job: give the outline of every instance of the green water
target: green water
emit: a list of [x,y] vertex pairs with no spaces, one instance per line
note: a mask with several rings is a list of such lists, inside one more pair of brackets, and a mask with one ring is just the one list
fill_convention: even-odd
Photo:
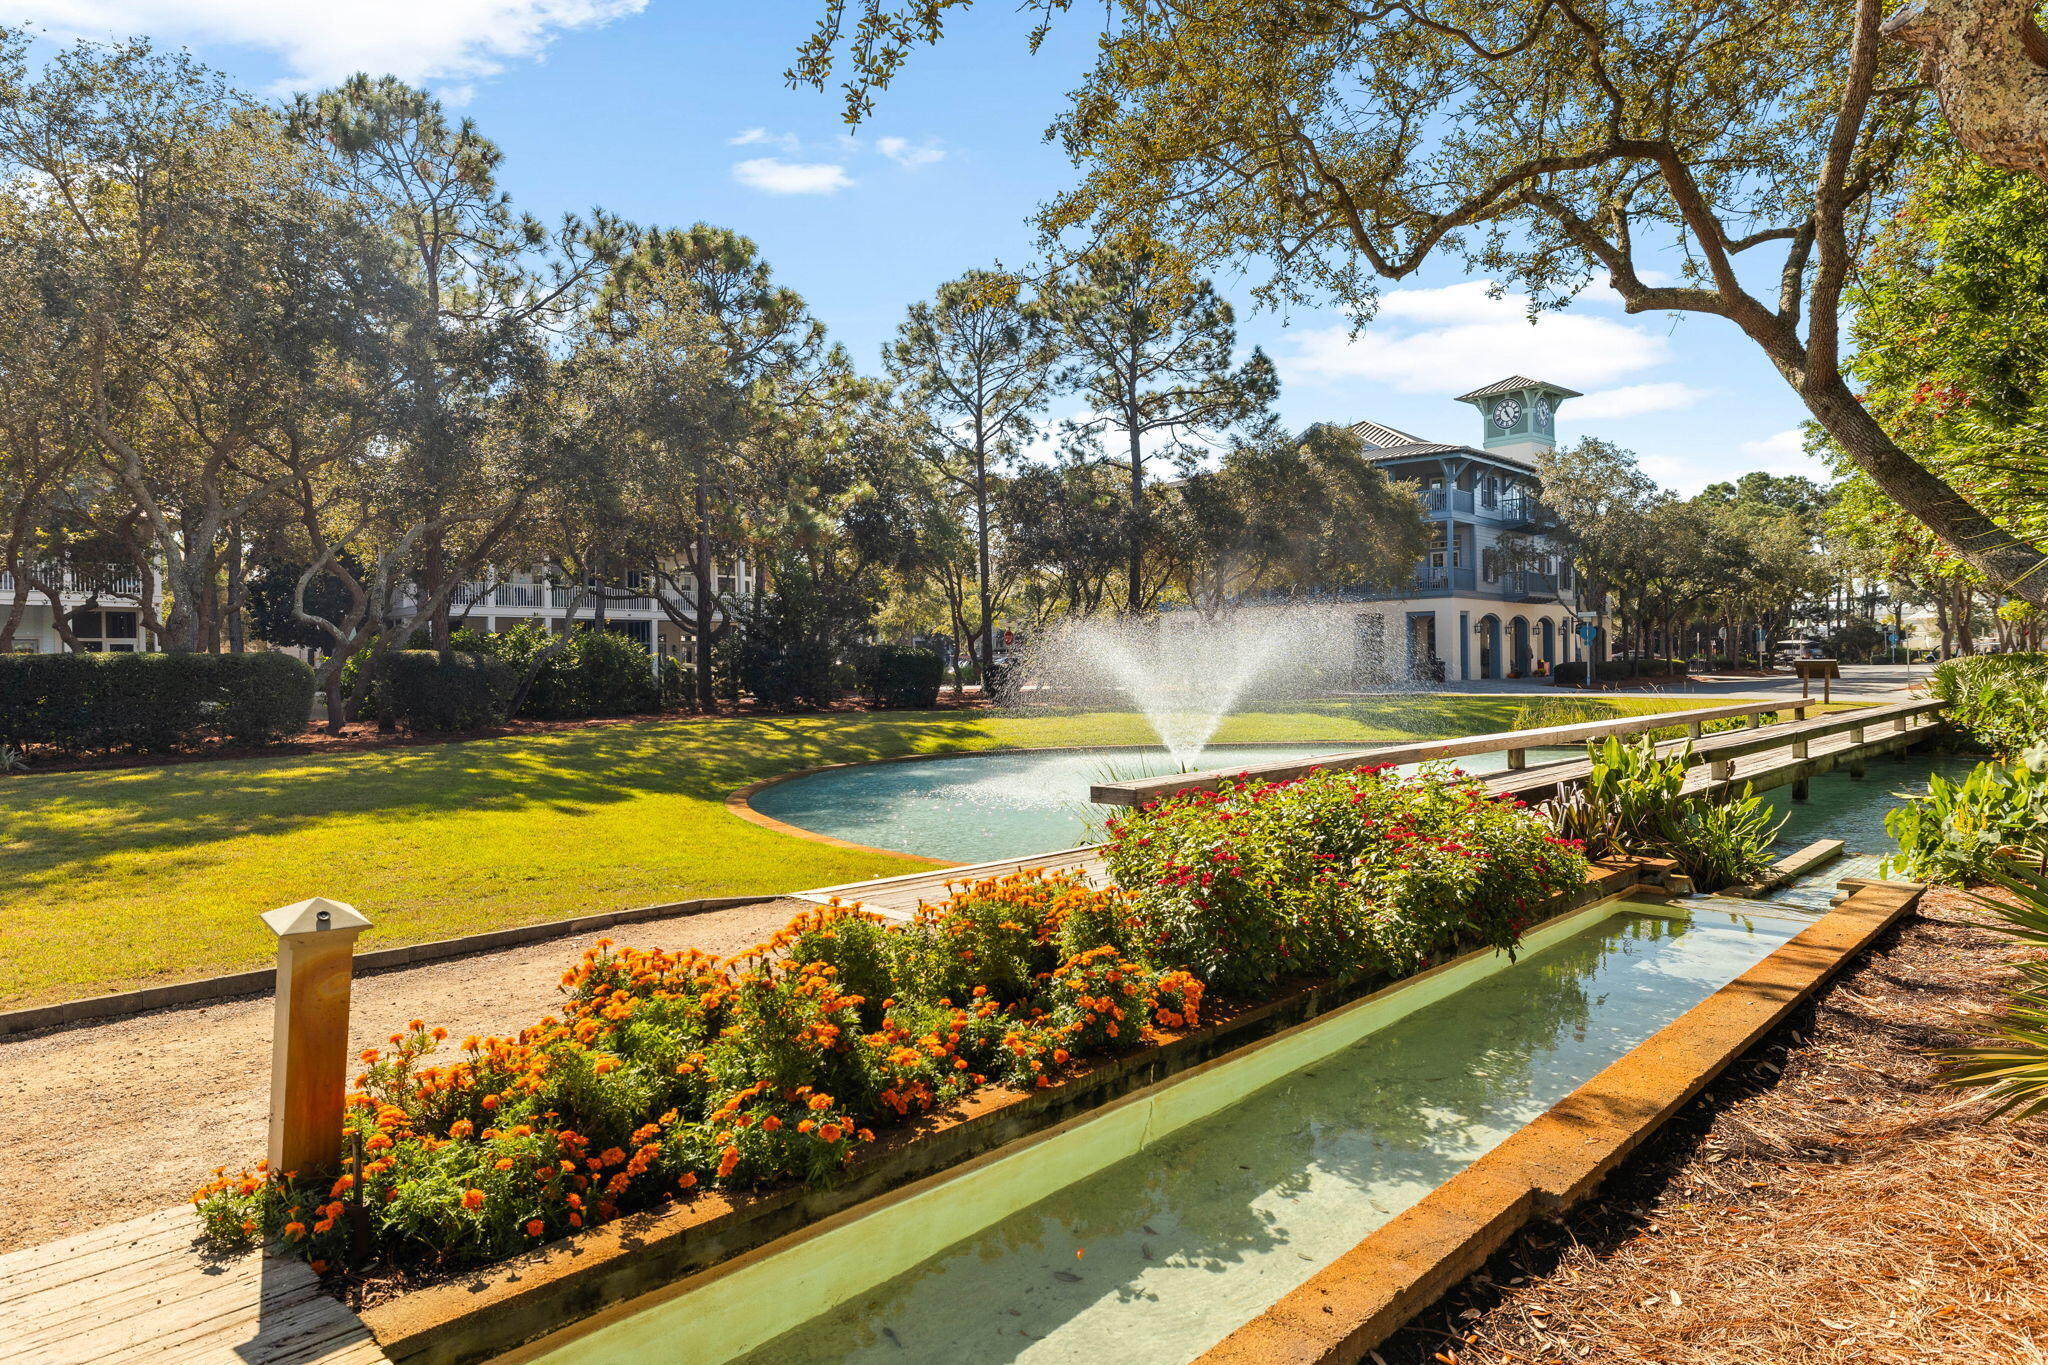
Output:
[[[749,1365],[824,1365],[828,1362],[971,1365],[987,1362],[1183,1362],[1200,1354],[1708,994],[1765,956],[1809,921],[1746,903],[1692,901],[1651,913],[1623,910],[1403,1018],[944,1249],[921,1264],[784,1333],[741,1358]],[[681,1314],[673,1352],[641,1357],[695,1361]]]
[[1822,839],[1843,838],[1849,853],[1890,854],[1898,848],[1884,828],[1885,815],[1899,803],[1898,792],[1924,793],[1931,772],[1958,779],[1975,765],[1975,759],[1951,755],[1912,752],[1899,759],[1884,755],[1869,760],[1861,779],[1842,769],[1811,779],[1807,801],[1794,800],[1789,786],[1774,789],[1763,796],[1779,815],[1788,817],[1775,842],[1780,849],[1790,851]]

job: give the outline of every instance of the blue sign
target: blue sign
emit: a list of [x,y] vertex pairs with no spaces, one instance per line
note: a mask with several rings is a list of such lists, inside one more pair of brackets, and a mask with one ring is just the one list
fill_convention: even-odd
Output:
[[1598,629],[1594,624],[1582,623],[1577,628],[1577,633],[1580,640],[1587,644],[1591,644],[1597,639]]

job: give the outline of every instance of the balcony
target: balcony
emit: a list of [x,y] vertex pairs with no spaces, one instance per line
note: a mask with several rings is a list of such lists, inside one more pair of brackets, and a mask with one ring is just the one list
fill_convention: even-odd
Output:
[[1516,495],[1501,499],[1499,505],[1488,514],[1505,529],[1535,532],[1556,529],[1560,523],[1554,511],[1533,497]]
[[1441,513],[1448,509],[1454,513],[1472,513],[1474,509],[1474,494],[1469,490],[1455,490],[1434,489],[1424,491],[1422,495],[1426,510],[1432,513]]
[[1556,599],[1558,591],[1555,575],[1533,571],[1521,571],[1504,575],[1500,582],[1501,591],[1506,595],[1526,601]]
[[[111,569],[73,570],[44,564],[37,569],[37,577],[56,584],[64,595],[84,598],[93,596],[138,599],[142,592],[142,582],[138,571]],[[0,572],[0,594],[12,594],[17,586],[13,572]]]

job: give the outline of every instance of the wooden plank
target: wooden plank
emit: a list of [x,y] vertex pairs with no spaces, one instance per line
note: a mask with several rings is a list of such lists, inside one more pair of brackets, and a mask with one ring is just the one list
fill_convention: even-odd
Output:
[[1179,791],[1212,790],[1224,782],[1244,775],[1256,780],[1282,781],[1320,769],[1428,762],[1513,749],[1565,745],[1726,718],[1755,717],[1771,712],[1790,711],[1800,718],[1811,702],[1796,699],[1739,703],[1515,731],[1509,731],[1335,753],[1279,763],[1092,785],[1090,799],[1098,804],[1136,805]]
[[295,1259],[252,1252],[225,1256],[209,1255],[195,1240],[196,1225],[189,1207],[176,1207],[0,1257],[0,1362],[51,1365],[117,1360],[234,1362],[238,1365],[368,1365],[384,1359],[368,1331],[349,1309],[324,1294],[309,1267]]

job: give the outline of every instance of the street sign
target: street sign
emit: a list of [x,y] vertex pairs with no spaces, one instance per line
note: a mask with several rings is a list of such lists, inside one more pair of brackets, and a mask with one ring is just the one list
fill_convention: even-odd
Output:
[[1582,624],[1577,627],[1578,638],[1583,642],[1590,645],[1596,640],[1598,633],[1597,626],[1590,624]]

